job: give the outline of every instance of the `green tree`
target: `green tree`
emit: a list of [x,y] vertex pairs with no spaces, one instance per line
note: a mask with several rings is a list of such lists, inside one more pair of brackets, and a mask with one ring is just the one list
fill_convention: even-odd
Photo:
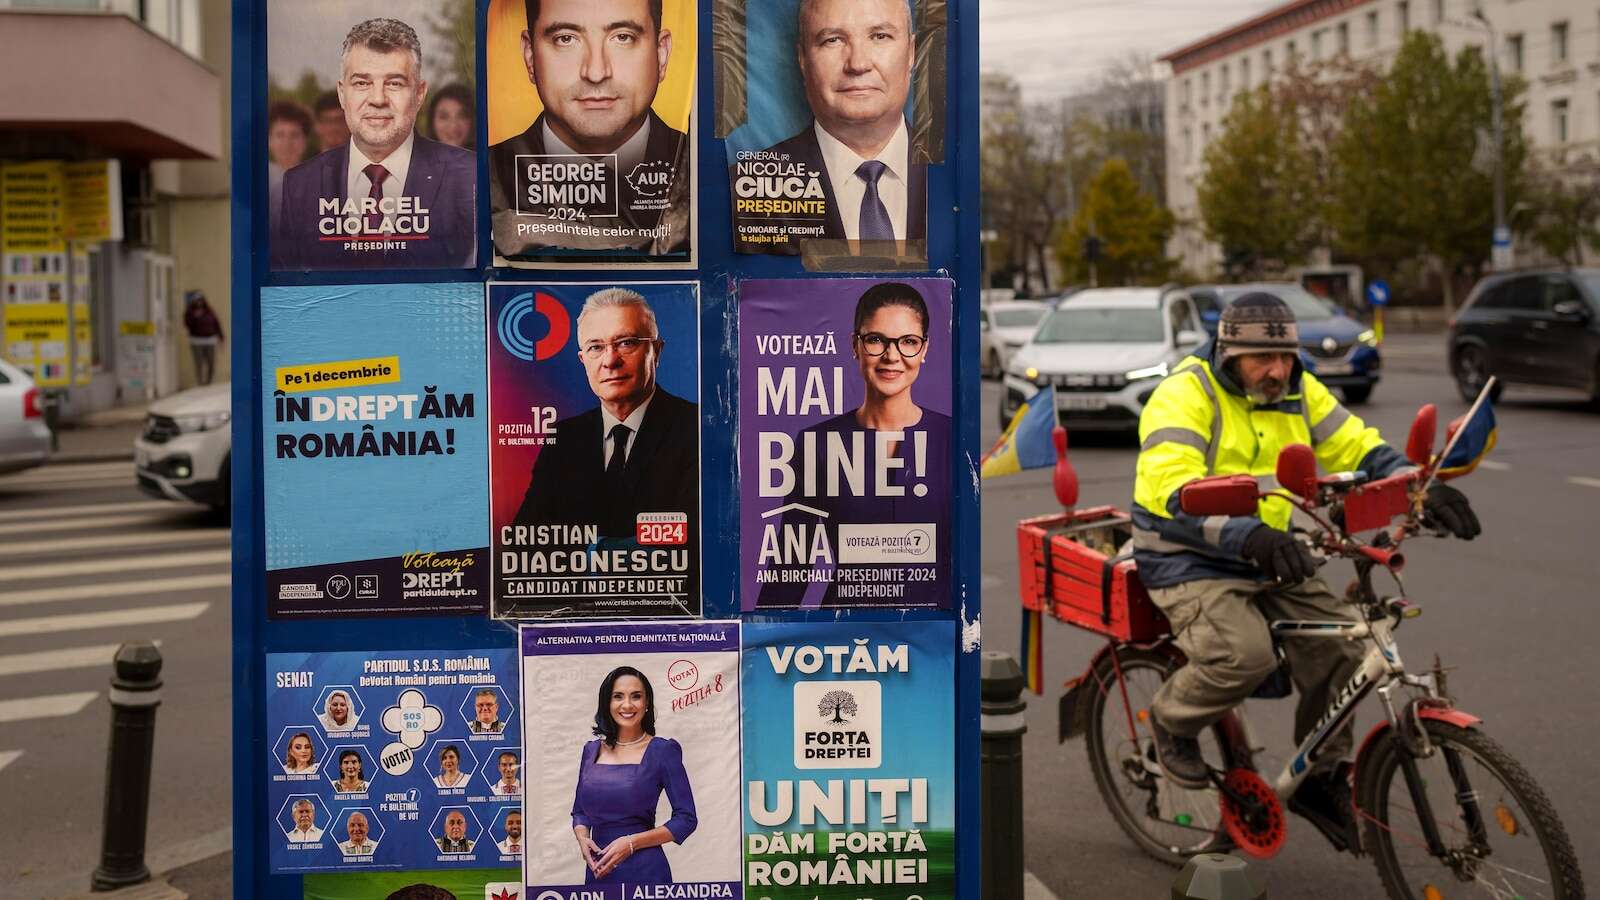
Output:
[[1197,187],[1198,205],[1206,237],[1220,246],[1228,258],[1243,261],[1244,275],[1301,264],[1320,243],[1324,210],[1316,189],[1316,162],[1300,127],[1300,109],[1291,96],[1264,86],[1236,96],[1221,125],[1221,132],[1204,151],[1202,179]]
[[[1393,270],[1406,260],[1426,256],[1442,278],[1446,310],[1453,308],[1455,279],[1462,274],[1476,278],[1489,258],[1493,222],[1492,193],[1491,90],[1488,70],[1478,48],[1466,48],[1451,60],[1437,35],[1415,29],[1408,34],[1390,69],[1370,94],[1351,103],[1333,153],[1339,173],[1331,198],[1330,215],[1337,249],[1378,271]],[[1522,193],[1527,150],[1522,128],[1522,84],[1514,80],[1505,87],[1503,164],[1508,209]]]
[[1171,270],[1172,262],[1165,254],[1165,246],[1175,224],[1172,214],[1141,189],[1127,162],[1119,158],[1112,158],[1104,163],[1090,183],[1069,226],[1061,232],[1056,245],[1058,258],[1064,270],[1075,280],[1088,280],[1090,263],[1085,254],[1085,242],[1092,235],[1100,241],[1100,258],[1096,264],[1096,282],[1105,285],[1127,285],[1162,281]]
[[1568,266],[1582,266],[1585,262],[1585,249],[1600,254],[1600,164],[1591,159],[1570,167],[1564,173],[1542,172],[1530,177],[1528,199],[1533,219],[1527,234],[1543,251]]
[[429,16],[428,23],[433,35],[444,48],[435,54],[435,62],[441,75],[440,83],[430,87],[437,88],[457,81],[472,90],[475,83],[475,6],[472,0],[442,0],[437,10]]

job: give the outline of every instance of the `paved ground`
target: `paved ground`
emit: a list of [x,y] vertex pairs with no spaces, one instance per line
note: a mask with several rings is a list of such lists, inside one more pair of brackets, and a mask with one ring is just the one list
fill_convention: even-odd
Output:
[[[1600,803],[1600,783],[1591,778],[1600,725],[1575,710],[1586,706],[1595,680],[1592,534],[1600,520],[1600,417],[1564,397],[1510,387],[1498,407],[1500,443],[1486,466],[1457,484],[1471,496],[1487,531],[1476,543],[1421,541],[1408,546],[1407,588],[1426,613],[1400,633],[1402,649],[1413,664],[1425,664],[1436,651],[1459,669],[1450,676],[1462,706],[1484,717],[1489,731],[1521,759],[1554,798],[1592,881],[1600,876],[1600,834],[1586,814]],[[1057,622],[1046,622],[1045,697],[1030,697],[1025,767],[1027,866],[1062,898],[1150,898],[1167,896],[1173,871],[1142,856],[1115,826],[1093,786],[1081,740],[1058,744],[1055,705],[1061,683],[1078,673],[1100,644],[1094,637]],[[984,648],[1018,652],[1014,522],[1053,508],[1048,469],[984,483]],[[1423,402],[1436,402],[1444,420],[1465,410],[1444,370],[1442,344],[1436,336],[1406,335],[1385,343],[1387,378],[1359,413],[1401,444],[1414,412]],[[1273,861],[1255,864],[1273,898],[1346,900],[1382,896],[1371,862],[1337,855],[1303,822],[1292,820],[1288,848]],[[1073,457],[1082,481],[1081,505],[1130,503],[1136,447],[1133,438],[1075,435]],[[1293,701],[1251,702],[1248,716],[1270,746],[1266,764],[1276,770],[1287,751]],[[983,433],[992,441],[998,386],[987,383]],[[1358,730],[1371,726],[1375,715],[1369,707],[1358,712]]]

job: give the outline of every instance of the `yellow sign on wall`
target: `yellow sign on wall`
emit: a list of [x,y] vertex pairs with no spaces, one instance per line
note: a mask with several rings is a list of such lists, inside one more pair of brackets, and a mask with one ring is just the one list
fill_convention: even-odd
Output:
[[63,207],[62,226],[65,237],[75,242],[119,241],[123,239],[120,162],[115,159],[68,163],[63,165]]
[[[40,387],[57,387],[70,385],[68,370],[71,362],[68,327],[68,303],[23,304],[14,302],[0,307],[3,311],[4,355],[13,363],[31,372],[34,380]],[[90,380],[90,367],[87,355],[91,350],[90,314],[86,305],[74,306],[75,335],[80,355],[77,384],[87,384]]]

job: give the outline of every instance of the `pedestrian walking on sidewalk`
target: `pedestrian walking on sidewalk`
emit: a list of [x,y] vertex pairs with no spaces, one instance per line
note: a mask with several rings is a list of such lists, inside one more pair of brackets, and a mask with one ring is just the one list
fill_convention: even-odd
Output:
[[215,357],[217,348],[224,340],[223,330],[215,312],[209,305],[203,291],[192,290],[185,293],[184,325],[188,333],[195,366],[197,383],[205,386],[212,382],[215,370]]

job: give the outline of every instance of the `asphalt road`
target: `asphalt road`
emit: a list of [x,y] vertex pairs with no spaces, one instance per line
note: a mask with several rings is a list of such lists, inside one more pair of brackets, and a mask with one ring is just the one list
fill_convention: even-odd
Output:
[[0,840],[0,897],[32,899],[85,891],[99,854],[110,716],[107,697],[114,648],[127,640],[158,640],[164,659],[147,843],[153,868],[181,864],[228,849],[231,814],[231,671],[228,528],[212,515],[147,497],[134,488],[131,462],[58,464],[0,478]]
[[[1592,885],[1600,880],[1600,831],[1588,814],[1600,806],[1600,782],[1595,777],[1600,730],[1594,711],[1597,569],[1593,542],[1600,520],[1600,416],[1563,396],[1511,388],[1496,407],[1500,439],[1488,465],[1454,483],[1471,497],[1486,532],[1474,542],[1419,540],[1407,544],[1406,590],[1425,610],[1397,635],[1404,658],[1420,669],[1441,653],[1459,706],[1484,718],[1486,730],[1518,757],[1554,799]],[[1094,787],[1082,739],[1058,744],[1056,706],[1062,682],[1078,674],[1101,644],[1094,636],[1046,619],[1043,697],[1030,696],[1025,752],[1026,866],[1061,898],[1155,898],[1168,896],[1174,872],[1142,855],[1115,825]],[[1016,519],[1056,509],[1046,469],[983,482],[984,647],[1018,654],[1020,626],[1014,540]],[[1288,845],[1276,859],[1251,864],[1276,900],[1383,896],[1372,862],[1335,853],[1307,823],[1291,816]],[[1426,401],[1439,404],[1441,423],[1466,410],[1435,354],[1435,341],[1413,342],[1406,349],[1404,372],[1392,367],[1370,403],[1353,409],[1401,447],[1415,411]],[[1137,446],[1134,437],[1073,435],[1072,457],[1081,479],[1080,505],[1130,504]],[[1290,749],[1293,701],[1249,701],[1248,716],[1269,749],[1259,762],[1275,774]],[[987,441],[996,437],[997,384],[984,384],[983,428]],[[1357,713],[1358,735],[1378,717],[1371,701]]]

